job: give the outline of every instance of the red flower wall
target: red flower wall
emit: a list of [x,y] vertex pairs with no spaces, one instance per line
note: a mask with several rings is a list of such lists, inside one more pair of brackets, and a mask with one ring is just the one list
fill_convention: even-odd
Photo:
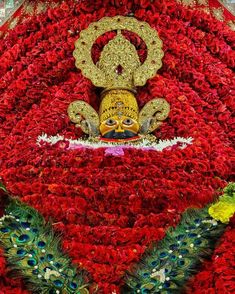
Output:
[[[149,1],[145,0],[119,1],[66,1],[56,8],[50,8],[43,14],[29,18],[26,22],[18,26],[4,39],[0,39],[0,168],[0,176],[9,191],[37,209],[48,219],[52,220],[54,228],[62,233],[63,248],[68,251],[74,263],[81,264],[91,275],[92,280],[99,285],[99,293],[118,293],[124,279],[125,271],[138,261],[149,244],[162,238],[167,227],[177,224],[183,211],[189,207],[202,207],[213,200],[232,178],[232,140],[234,136],[234,119],[232,115],[235,94],[232,70],[235,64],[235,35],[224,25],[201,12],[189,10],[170,1]],[[36,146],[36,138],[44,132],[50,135],[60,134],[67,137],[77,138],[83,134],[67,118],[67,108],[70,102],[81,98],[98,108],[99,92],[76,68],[72,54],[75,40],[79,37],[79,32],[93,22],[104,16],[113,16],[118,14],[133,16],[148,23],[157,30],[163,42],[164,55],[163,66],[156,76],[138,91],[137,98],[141,107],[154,97],[164,97],[171,105],[170,116],[155,134],[162,139],[171,139],[177,136],[193,137],[193,144],[182,150],[166,150],[162,152],[127,149],[122,157],[104,156],[105,149],[63,150],[54,146]],[[188,293],[234,293],[234,255],[232,251],[234,231],[231,223],[211,259],[204,264],[197,276],[188,285]],[[23,284],[10,278],[3,257],[0,261],[0,293],[26,293]],[[100,50],[107,43],[110,34],[99,39],[93,48],[93,58],[97,60]],[[142,59],[146,55],[145,47],[139,39],[131,34],[126,36],[134,43]]]

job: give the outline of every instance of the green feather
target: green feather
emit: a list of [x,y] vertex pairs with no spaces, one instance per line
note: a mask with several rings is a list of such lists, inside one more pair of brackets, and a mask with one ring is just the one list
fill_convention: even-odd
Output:
[[28,285],[30,290],[34,293],[89,293],[85,279],[87,279],[84,272],[80,269],[79,275],[73,265],[72,267],[70,259],[60,250],[60,240],[53,232],[50,225],[46,224],[42,216],[37,211],[30,207],[15,199],[11,199],[9,205],[6,210],[6,215],[0,219],[0,244],[4,247],[6,256],[9,264],[18,276],[24,278]]
[[143,258],[140,265],[127,275],[125,288],[123,288],[123,293],[179,293],[179,291],[192,274],[195,272],[201,260],[209,255],[215,244],[215,242],[220,236],[225,229],[225,225],[216,221],[209,216],[207,207],[203,209],[190,209],[185,212],[179,225],[175,228],[170,228],[166,234],[165,238],[156,245],[156,243]]

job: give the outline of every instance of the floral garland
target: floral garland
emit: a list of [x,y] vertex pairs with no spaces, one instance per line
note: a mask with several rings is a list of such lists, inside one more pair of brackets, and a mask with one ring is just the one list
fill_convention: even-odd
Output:
[[189,137],[190,138],[184,138],[178,137],[171,140],[160,140],[158,141],[154,138],[150,137],[150,139],[144,138],[134,143],[130,143],[123,145],[113,143],[103,142],[95,139],[91,140],[87,139],[68,139],[63,136],[58,135],[49,137],[45,134],[43,134],[37,138],[37,144],[42,147],[46,143],[53,145],[57,145],[57,147],[62,148],[66,150],[72,150],[84,148],[105,148],[105,155],[114,155],[120,156],[124,155],[123,149],[138,149],[148,151],[150,150],[161,151],[167,148],[169,150],[173,150],[177,148],[182,149],[186,148],[187,146],[192,144],[193,139]]
[[[65,1],[58,7],[49,9],[43,14],[30,18],[24,24],[19,25],[0,41],[0,166],[0,175],[8,190],[13,194],[21,196],[21,200],[39,211],[46,220],[52,219],[54,228],[63,234],[62,247],[69,250],[69,254],[75,264],[80,265],[88,271],[102,293],[119,293],[124,281],[125,272],[138,262],[150,243],[159,241],[163,238],[168,227],[176,225],[184,211],[189,207],[203,207],[215,198],[231,179],[233,149],[231,141],[233,135],[232,124],[232,111],[234,104],[233,68],[234,64],[234,34],[223,24],[200,12],[187,9],[171,1],[149,1],[145,0],[125,1],[101,1],[83,2]],[[164,97],[171,105],[170,117],[155,134],[160,140],[171,140],[176,137],[193,138],[193,143],[184,149],[152,151],[128,149],[123,156],[105,156],[104,149],[65,150],[55,145],[42,147],[36,144],[37,138],[44,132],[51,136],[59,135],[76,140],[83,134],[69,122],[66,113],[67,106],[74,100],[82,99],[97,107],[97,94],[93,86],[76,70],[72,53],[79,31],[105,15],[110,16],[119,14],[134,16],[148,23],[158,31],[164,45],[163,66],[156,77],[137,93],[140,107],[154,97]],[[188,285],[188,293],[204,293],[205,289],[219,289],[220,293],[234,293],[231,269],[234,265],[232,249],[233,220],[226,231],[211,260],[205,263],[201,271]],[[22,283],[11,279],[5,266],[5,260],[0,258],[0,289],[10,294],[27,293]],[[93,48],[94,60],[98,59],[99,51],[111,36],[104,35]],[[141,58],[145,58],[145,48],[136,36],[127,35],[136,46]]]

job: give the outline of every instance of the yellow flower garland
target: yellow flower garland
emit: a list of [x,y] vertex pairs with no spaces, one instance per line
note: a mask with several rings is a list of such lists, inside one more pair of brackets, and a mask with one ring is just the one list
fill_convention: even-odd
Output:
[[214,204],[210,207],[208,213],[209,211],[210,216],[214,218],[214,219],[222,222],[223,223],[228,223],[230,219],[233,215],[235,212],[235,204],[228,203],[226,202],[220,201],[215,204]]
[[210,206],[208,212],[212,218],[213,217],[216,220],[226,224],[227,223],[229,223],[230,218],[234,216],[235,210],[235,190],[234,188],[235,184],[233,183],[232,183],[226,187],[229,187],[224,189],[224,193],[220,198],[218,202]]

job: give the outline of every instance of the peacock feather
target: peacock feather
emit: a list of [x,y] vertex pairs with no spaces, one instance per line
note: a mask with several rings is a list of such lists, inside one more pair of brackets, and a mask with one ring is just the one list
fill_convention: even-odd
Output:
[[159,293],[163,294],[170,293],[179,293],[189,278],[196,270],[201,261],[210,255],[214,247],[217,240],[221,235],[225,229],[226,225],[210,216],[208,212],[208,207],[201,209],[190,209],[185,212],[179,225],[175,228],[170,228],[166,234],[165,238],[156,245],[156,244],[146,253],[138,267],[134,268],[133,271],[127,274],[126,283],[122,293],[139,293],[143,294],[152,293]]
[[[185,212],[179,225],[175,228],[170,228],[166,234],[165,238],[156,245],[154,245],[143,258],[141,263],[131,272],[127,275],[125,288],[123,288],[123,294],[132,293],[158,293],[162,294],[175,293],[179,293],[189,278],[196,270],[201,261],[209,255],[213,249],[217,240],[223,232],[229,220],[235,211],[235,184],[233,182],[224,189],[224,194],[220,197],[218,202],[202,209],[190,209]],[[11,268],[15,271],[27,281],[33,293],[47,293],[51,294],[66,293],[74,293],[79,294],[89,293],[86,274],[80,269],[79,274],[71,264],[70,259],[61,251],[59,238],[53,232],[50,226],[37,211],[16,199],[9,197],[9,204],[6,210],[6,214],[0,219],[0,242],[5,249],[5,253]],[[0,191],[7,193],[5,187],[0,184]]]
[[46,224],[42,216],[35,210],[16,199],[11,198],[5,214],[0,220],[0,242],[4,249],[9,264],[11,268],[16,273],[16,276],[24,278],[28,285],[30,290],[34,293],[47,293],[51,294],[66,293],[73,293],[82,294],[89,293],[85,272],[80,269],[78,275],[76,268],[72,266],[70,259],[60,250],[60,240],[53,232],[50,225]]

